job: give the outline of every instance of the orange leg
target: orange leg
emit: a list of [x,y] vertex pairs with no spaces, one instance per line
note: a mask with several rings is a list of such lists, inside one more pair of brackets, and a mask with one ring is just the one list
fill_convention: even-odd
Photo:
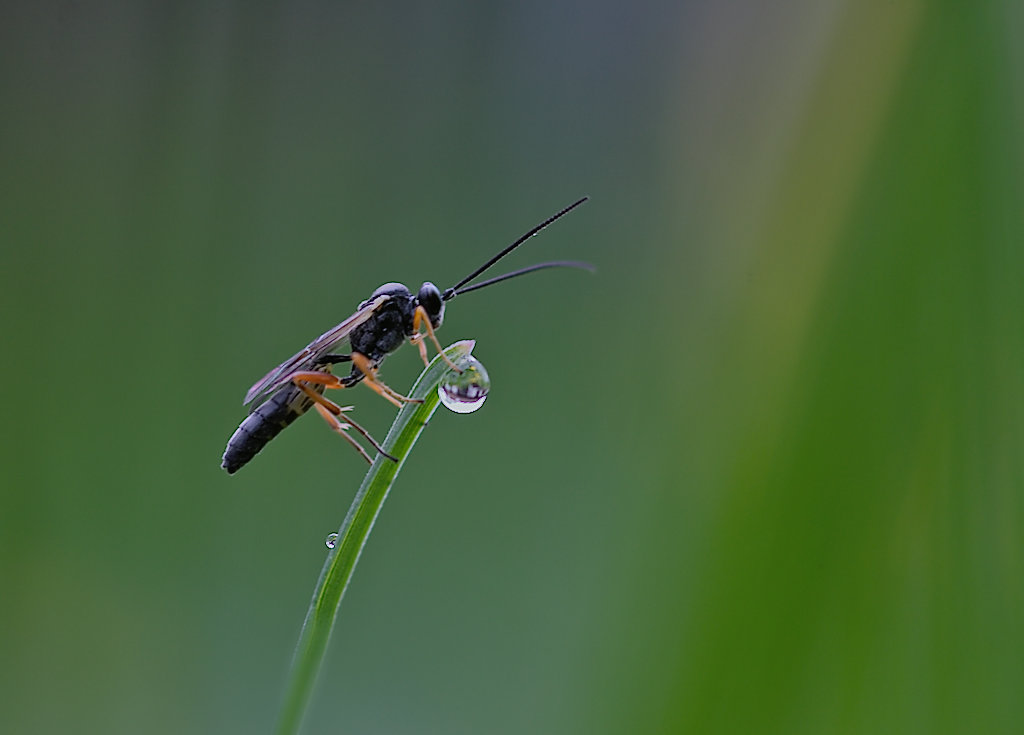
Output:
[[[373,390],[400,409],[404,402],[423,402],[402,396],[384,384],[376,378],[376,370],[365,356],[358,353],[353,353],[353,361],[365,375],[364,382]],[[299,371],[289,376],[293,382],[301,387],[301,383],[310,383],[324,386],[329,389],[343,389],[348,387],[336,376],[330,373],[318,371]]]
[[[352,410],[352,406],[343,407],[339,406],[305,384],[307,378],[301,373],[297,373],[290,378],[296,386],[308,397],[313,401],[316,409],[333,430],[340,434],[355,447],[368,462],[372,461],[362,447],[347,433],[347,429],[351,427],[361,435],[380,453],[393,461],[398,461],[395,457],[385,452],[381,445],[361,426],[343,413]],[[312,374],[337,379],[335,375],[314,371]],[[344,423],[338,420],[338,416],[343,416]]]
[[352,437],[346,432],[351,424],[342,424],[329,410],[319,403],[315,403],[315,407],[321,416],[333,430],[351,444],[369,464],[372,464],[372,460],[364,448]]
[[[289,378],[296,386],[302,388],[304,383],[310,383],[324,386],[326,388],[341,389],[346,387],[337,376],[329,372],[319,371],[299,371],[290,375]],[[317,396],[323,398],[317,392],[311,391]]]
[[398,393],[377,378],[377,369],[370,359],[358,352],[352,352],[352,362],[363,374],[366,385],[373,390],[399,408],[405,403],[422,403],[422,400],[410,398]]
[[[354,429],[362,436],[381,454],[392,461],[397,462],[398,459],[384,450],[381,444],[376,441],[368,431],[346,414],[343,418],[344,424]],[[343,411],[350,411],[354,407],[349,406],[340,408]]]
[[419,326],[421,322],[424,325],[427,335],[433,343],[444,361],[454,370],[460,374],[464,371],[457,366],[448,358],[436,337],[435,333],[431,324],[429,316],[423,306],[418,306],[414,314],[413,324],[414,330],[420,338],[420,352],[425,364],[427,363],[426,356],[426,348],[422,341],[422,335],[419,334]]
[[418,332],[409,338],[411,343],[417,346],[422,360],[425,366],[429,365],[427,354],[426,344],[423,339],[423,335],[417,331]]

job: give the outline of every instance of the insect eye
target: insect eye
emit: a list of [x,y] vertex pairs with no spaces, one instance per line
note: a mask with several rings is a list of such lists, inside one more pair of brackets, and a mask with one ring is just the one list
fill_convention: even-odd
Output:
[[429,282],[425,282],[421,287],[417,297],[419,304],[423,306],[429,313],[434,314],[440,309],[441,301],[441,294],[435,285]]
[[440,291],[435,285],[429,282],[424,282],[420,289],[417,298],[418,302],[427,312],[431,316],[432,326],[436,327],[439,326],[443,311],[443,303]]

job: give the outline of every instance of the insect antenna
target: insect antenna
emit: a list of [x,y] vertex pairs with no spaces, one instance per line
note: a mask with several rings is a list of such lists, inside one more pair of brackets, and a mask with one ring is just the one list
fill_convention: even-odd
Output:
[[461,288],[488,269],[527,240],[587,200],[589,197],[583,197],[542,222],[531,229],[455,285],[445,290],[441,299],[447,301],[459,294],[479,289],[492,284],[538,270],[555,267],[565,267],[578,268],[593,271],[595,267],[590,264],[577,261],[555,261],[538,264],[517,270],[482,282],[466,288]]
[[492,278],[462,289],[448,297],[469,292],[506,280],[532,272],[548,268],[561,267],[575,268],[585,270],[592,272],[596,270],[595,266],[589,263],[580,261],[551,261],[530,266]]

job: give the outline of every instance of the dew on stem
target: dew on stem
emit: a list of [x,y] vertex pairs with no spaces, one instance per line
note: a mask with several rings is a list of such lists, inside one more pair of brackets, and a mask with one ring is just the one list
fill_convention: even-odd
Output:
[[438,386],[438,393],[441,403],[451,411],[462,414],[474,412],[480,408],[486,399],[490,388],[490,377],[481,362],[471,355],[465,355],[456,361],[456,365],[461,369],[461,373],[451,370],[444,375]]

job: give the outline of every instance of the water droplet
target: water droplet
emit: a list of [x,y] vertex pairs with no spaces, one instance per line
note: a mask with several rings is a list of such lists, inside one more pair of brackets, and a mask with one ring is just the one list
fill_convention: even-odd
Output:
[[455,362],[463,370],[462,374],[452,370],[446,373],[438,387],[438,391],[441,402],[450,410],[457,413],[470,413],[480,408],[486,399],[490,386],[490,379],[484,366],[474,357],[466,355]]
[[338,534],[336,533],[330,533],[326,538],[325,542],[327,547],[331,549],[335,548],[337,542]]

